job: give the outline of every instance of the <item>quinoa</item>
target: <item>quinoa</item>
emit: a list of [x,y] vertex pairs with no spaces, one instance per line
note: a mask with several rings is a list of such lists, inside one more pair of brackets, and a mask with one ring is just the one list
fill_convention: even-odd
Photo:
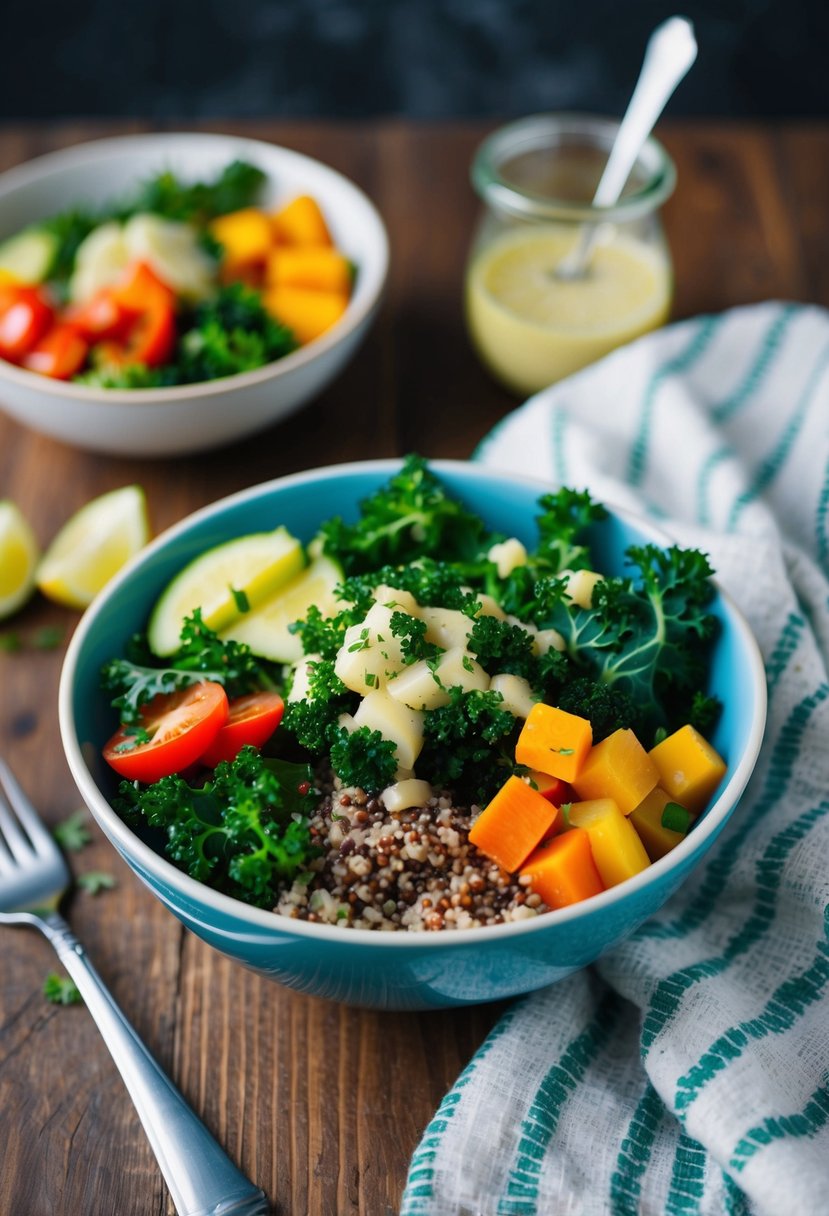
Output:
[[468,833],[481,808],[455,806],[449,791],[434,794],[426,806],[390,812],[381,799],[360,789],[343,789],[336,778],[330,781],[310,822],[311,837],[320,851],[305,874],[283,893],[274,910],[281,915],[313,922],[384,931],[436,931],[480,927],[531,918],[548,910],[537,894],[530,892],[527,882],[507,873],[469,842]]

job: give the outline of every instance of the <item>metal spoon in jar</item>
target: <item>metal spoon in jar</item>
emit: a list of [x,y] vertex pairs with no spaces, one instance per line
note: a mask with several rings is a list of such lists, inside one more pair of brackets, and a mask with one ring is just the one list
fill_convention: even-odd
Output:
[[[649,39],[639,77],[593,199],[592,206],[596,208],[609,208],[617,202],[641,149],[670,97],[695,60],[697,53],[697,45],[691,23],[684,18],[674,16],[658,26]],[[555,269],[555,277],[566,280],[582,278],[588,271],[589,261],[601,224],[585,224],[581,229],[574,247]]]

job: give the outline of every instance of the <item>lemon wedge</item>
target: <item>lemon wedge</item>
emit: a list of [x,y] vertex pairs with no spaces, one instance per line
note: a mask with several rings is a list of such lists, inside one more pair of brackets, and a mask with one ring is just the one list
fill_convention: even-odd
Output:
[[37,569],[36,582],[42,593],[50,599],[69,607],[84,609],[115,573],[148,542],[150,533],[144,493],[140,486],[130,485],[104,494],[87,503],[66,522],[47,549]]
[[343,572],[340,566],[324,555],[313,560],[307,568],[256,609],[244,614],[222,633],[222,637],[246,643],[256,655],[281,663],[294,663],[303,657],[303,649],[300,636],[291,632],[289,626],[305,616],[310,605],[315,604],[324,616],[333,615],[340,605],[335,595],[336,586],[343,581]]
[[168,584],[153,609],[148,628],[148,638],[151,650],[158,656],[169,655],[179,648],[182,621],[200,607],[204,623],[217,634],[226,630],[244,613],[261,605],[301,571],[305,563],[304,547],[281,525],[271,532],[248,534],[210,549],[192,561]]
[[28,600],[35,588],[35,573],[40,554],[34,534],[29,524],[15,503],[9,500],[1,500],[0,505],[0,620],[10,616]]

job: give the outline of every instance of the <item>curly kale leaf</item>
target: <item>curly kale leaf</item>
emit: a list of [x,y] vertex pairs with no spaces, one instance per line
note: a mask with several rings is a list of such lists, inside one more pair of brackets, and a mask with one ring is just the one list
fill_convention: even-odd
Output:
[[141,707],[160,693],[169,693],[206,680],[223,684],[230,698],[261,689],[274,689],[276,685],[276,667],[254,655],[247,645],[231,640],[223,641],[204,624],[200,609],[195,609],[182,626],[179,648],[162,667],[150,652],[142,635],[137,635],[131,640],[126,657],[112,660],[103,667],[101,675],[101,687],[112,695],[112,704],[119,712],[121,722],[127,726],[139,722]]
[[443,485],[421,457],[412,455],[405,460],[399,472],[361,503],[357,522],[349,525],[339,516],[324,523],[321,530],[325,552],[340,562],[347,574],[364,573],[385,565],[404,565],[427,554],[439,553],[445,561],[468,562],[480,559],[487,533],[484,522],[447,493]]
[[[700,686],[704,683],[709,645],[716,628],[716,618],[705,610],[714,595],[709,561],[703,553],[674,546],[664,550],[655,545],[631,546],[626,553],[629,563],[639,571],[631,576],[604,579],[596,585],[589,609],[570,603],[556,591],[547,602],[544,626],[558,629],[565,641],[567,654],[583,672],[628,694],[638,713],[633,727],[644,740],[660,727],[673,728],[689,720]],[[700,702],[697,711],[710,718],[716,707],[706,700],[707,708]]]
[[537,517],[538,539],[535,549],[528,552],[526,563],[515,567],[505,578],[499,578],[494,566],[490,564],[485,589],[496,598],[507,613],[525,620],[535,620],[541,610],[538,600],[539,585],[549,588],[558,585],[563,593],[567,581],[558,578],[563,572],[592,568],[592,557],[589,545],[589,528],[605,518],[607,513],[604,507],[592,500],[588,492],[564,487],[539,499],[541,513]]
[[215,379],[255,369],[291,353],[298,345],[290,330],[275,320],[265,309],[258,293],[240,283],[232,283],[225,286],[196,309],[192,326],[181,338],[178,365],[181,382],[196,382]]
[[477,656],[479,663],[491,674],[504,672],[517,675],[537,684],[538,663],[533,651],[533,637],[528,631],[513,623],[490,616],[479,616],[472,625],[468,638],[468,649]]
[[148,787],[122,780],[113,806],[130,824],[144,823],[166,834],[165,854],[184,872],[224,893],[263,908],[273,907],[284,884],[307,867],[315,852],[307,821],[316,799],[310,767],[262,758],[253,747],[244,747],[234,761],[218,764],[212,779],[200,787],[192,787],[180,775],[166,777]]
[[350,692],[335,673],[333,660],[329,659],[319,659],[308,664],[308,691],[306,696],[296,701],[288,701],[281,728],[292,734],[300,745],[316,756],[327,755],[331,743],[338,733],[340,714],[352,712],[358,699],[356,694]]
[[330,749],[332,768],[345,785],[359,787],[367,791],[380,792],[393,782],[397,768],[396,745],[382,736],[380,732],[365,726],[350,731],[343,727],[339,728]]
[[211,181],[190,183],[182,182],[172,171],[163,171],[143,183],[136,191],[117,211],[118,218],[126,218],[136,213],[151,212],[172,220],[190,222],[201,225],[218,216],[241,209],[254,203],[266,179],[264,171],[249,163],[236,160],[224,167],[218,176]]
[[450,702],[424,716],[424,746],[417,763],[417,772],[434,786],[452,789],[460,798],[480,804],[487,802],[513,772],[518,771],[514,758],[515,719],[512,714],[502,708],[502,694],[490,690],[466,692],[458,687],[450,689]]
[[408,665],[422,659],[429,661],[437,658],[441,651],[437,645],[426,640],[427,624],[425,620],[413,617],[402,611],[393,611],[390,623],[391,634],[400,639],[400,650],[404,663]]

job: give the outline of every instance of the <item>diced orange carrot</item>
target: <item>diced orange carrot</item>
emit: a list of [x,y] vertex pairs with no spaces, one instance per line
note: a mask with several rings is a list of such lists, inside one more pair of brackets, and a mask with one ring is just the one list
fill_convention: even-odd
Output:
[[511,776],[477,818],[469,834],[470,842],[492,859],[505,871],[512,872],[517,870],[543,838],[550,832],[560,811],[519,777]]
[[251,206],[216,218],[209,225],[209,232],[223,247],[222,267],[237,269],[256,264],[263,265],[274,243],[272,227],[267,214]]
[[572,783],[590,750],[592,741],[592,729],[590,720],[540,702],[534,705],[526,720],[516,743],[515,758],[518,763]]
[[633,732],[628,729],[619,729],[594,746],[571,783],[580,799],[613,798],[624,814],[629,814],[656,785],[659,779],[658,769]]
[[616,885],[650,866],[650,860],[642,842],[630,822],[611,798],[599,798],[571,804],[568,813],[568,821],[571,826],[583,828],[587,832],[594,861],[604,884],[608,887]]
[[726,771],[725,761],[693,726],[687,725],[676,731],[651,749],[649,754],[658,771],[660,783],[673,799],[697,816],[709,802]]
[[306,194],[295,198],[272,216],[272,228],[278,243],[290,246],[313,246],[317,245],[332,246],[333,242],[323,214],[315,199]]
[[581,901],[599,893],[605,889],[594,861],[587,832],[579,828],[573,828],[544,843],[534,850],[520,870],[520,876],[529,876],[531,889],[552,909],[561,908]]
[[346,257],[334,248],[323,246],[291,247],[278,246],[269,255],[266,271],[266,281],[272,287],[293,287],[341,293],[347,295],[351,292],[352,275],[350,263]]
[[531,770],[527,776],[529,781],[541,794],[555,805],[560,806],[564,803],[572,801],[573,795],[571,785],[559,778],[538,770]]
[[652,862],[662,857],[683,840],[692,821],[692,817],[688,811],[673,800],[670,794],[661,787],[657,785],[633,811],[629,817]]
[[320,336],[338,321],[347,308],[348,298],[342,293],[325,292],[298,288],[278,287],[267,290],[262,297],[264,305],[271,315],[292,330],[298,342],[303,345]]

